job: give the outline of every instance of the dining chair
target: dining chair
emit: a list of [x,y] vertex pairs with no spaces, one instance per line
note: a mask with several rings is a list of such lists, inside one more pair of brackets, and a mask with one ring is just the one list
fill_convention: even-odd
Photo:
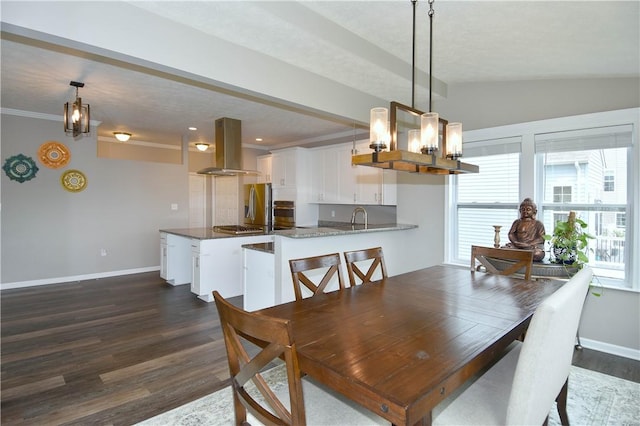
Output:
[[[360,279],[362,284],[371,282],[375,272],[379,271],[378,275],[382,278],[387,278],[387,272],[384,260],[383,251],[381,247],[371,248],[344,252],[344,256],[346,264],[350,285],[355,287],[356,283],[356,276]],[[373,260],[368,265],[367,273],[364,273],[361,268],[367,267],[367,263],[360,263],[360,267],[356,264],[359,262],[363,262]]]
[[433,425],[481,424],[486,425],[545,425],[555,398],[562,425],[568,425],[569,421],[566,406],[568,387],[568,378],[572,360],[575,338],[588,288],[592,278],[592,270],[585,266],[564,285],[539,305],[532,318],[524,342],[514,342],[512,350],[458,395],[453,395],[434,409]]
[[[290,260],[289,261],[290,268],[294,287],[295,299],[301,301],[304,297],[302,292],[303,287],[311,291],[313,296],[324,293],[336,273],[338,284],[340,290],[345,289],[344,279],[342,275],[340,257],[338,253],[324,255]],[[312,279],[321,274],[323,270],[324,274],[321,280],[316,284]]]
[[[486,272],[493,274],[506,275],[511,275],[521,273],[520,271],[524,269],[524,279],[530,280],[531,278],[533,259],[533,251],[516,249],[503,248],[486,247],[471,245],[471,272],[480,270],[481,266],[485,268]],[[504,269],[498,269],[488,258],[511,261],[506,263]]]
[[[311,424],[389,424],[381,418],[361,407],[349,404],[341,400],[337,394],[316,386],[308,386],[312,382],[303,381],[290,321],[246,311],[235,306],[221,296],[217,291],[212,291],[220,320],[228,359],[235,417],[235,425],[246,425],[248,413],[261,423],[271,425],[305,425],[308,411]],[[262,374],[269,365],[277,364],[281,366],[284,359],[287,386],[283,392],[280,382],[266,381]],[[309,390],[316,407],[305,408],[304,395]],[[251,389],[250,382],[256,387]]]

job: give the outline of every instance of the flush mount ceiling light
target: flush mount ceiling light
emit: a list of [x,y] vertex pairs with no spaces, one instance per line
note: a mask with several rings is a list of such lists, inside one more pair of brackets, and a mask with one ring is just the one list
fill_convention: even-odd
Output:
[[116,139],[121,142],[127,142],[130,138],[132,135],[131,133],[123,132],[115,132],[113,133]]
[[83,105],[78,93],[79,88],[84,87],[84,83],[80,82],[71,81],[70,85],[76,87],[76,94],[75,101],[72,103],[67,102],[64,106],[64,125],[65,133],[71,133],[74,137],[91,132],[90,131],[90,105],[88,104]]
[[[432,110],[432,69],[434,0],[428,0],[429,8],[430,37],[429,60],[429,111],[425,113],[415,108],[415,72],[416,0],[411,0],[413,9],[412,54],[412,94],[411,107],[395,102],[390,103],[390,118],[388,108],[373,108],[370,113],[370,147],[374,153],[353,155],[352,164],[424,174],[445,174],[478,173],[480,167],[458,161],[462,154],[462,123],[449,123]],[[390,151],[386,151],[388,143]],[[405,149],[398,149],[401,145]]]
[[208,149],[209,145],[210,144],[199,142],[197,143],[195,143],[195,147],[200,151],[205,151]]

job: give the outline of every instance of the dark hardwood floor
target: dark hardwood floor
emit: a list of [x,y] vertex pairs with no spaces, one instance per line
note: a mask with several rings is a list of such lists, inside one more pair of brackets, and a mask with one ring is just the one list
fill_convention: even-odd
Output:
[[[127,276],[3,291],[1,297],[1,424],[6,425],[108,424],[121,425],[133,424],[201,397],[226,386],[229,381],[224,344],[214,303],[203,302],[190,293],[188,285],[173,287],[165,283],[156,272]],[[640,383],[640,362],[585,349],[574,356],[574,364]],[[241,304],[241,297],[232,299],[235,304]]]

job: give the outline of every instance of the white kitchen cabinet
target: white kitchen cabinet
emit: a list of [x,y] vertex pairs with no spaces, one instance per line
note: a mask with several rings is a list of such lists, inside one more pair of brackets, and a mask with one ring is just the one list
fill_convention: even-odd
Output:
[[273,253],[247,248],[243,248],[244,256],[243,281],[244,290],[243,293],[243,308],[248,311],[253,311],[275,305],[275,280],[274,276],[275,268],[275,261]]
[[260,174],[257,179],[257,183],[268,183],[272,182],[272,158],[271,154],[267,155],[257,156],[257,169]]
[[338,158],[336,164],[337,164],[338,186],[338,199],[340,204],[358,204],[358,192],[357,175],[359,166],[353,166],[351,160],[353,147],[351,143],[338,146],[337,150]]
[[166,280],[168,279],[168,270],[167,247],[167,233],[160,233],[160,256],[161,260],[160,273],[160,277]]
[[[353,153],[353,143],[348,143],[312,150],[312,191],[311,202],[320,204],[377,205],[396,205],[395,172],[373,167],[357,166],[352,165],[351,160]],[[364,153],[371,152],[368,140],[356,145],[357,153]]]
[[190,254],[190,246],[189,241],[181,237],[175,235],[164,233],[160,233],[160,247],[161,263],[160,276],[172,285],[179,285],[191,283]]
[[209,239],[183,239],[190,241],[191,267],[191,291],[201,299],[207,302],[213,302],[212,292],[216,290],[225,298],[233,297],[241,295],[243,291],[243,262],[242,245],[272,241],[274,237],[267,235],[249,235],[236,237]]
[[334,147],[327,147],[318,149],[312,151],[312,165],[311,169],[312,181],[312,189],[311,202],[317,203],[336,204],[340,202],[340,188],[338,168],[339,150]]
[[274,188],[296,187],[297,163],[298,151],[295,149],[285,149],[272,152],[272,183]]

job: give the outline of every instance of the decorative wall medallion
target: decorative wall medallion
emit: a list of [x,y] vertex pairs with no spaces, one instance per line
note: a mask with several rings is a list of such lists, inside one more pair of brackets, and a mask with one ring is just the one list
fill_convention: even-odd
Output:
[[39,170],[33,159],[22,154],[18,154],[7,159],[4,164],[3,169],[8,177],[21,183],[33,179]]
[[87,184],[87,180],[85,176],[81,171],[72,169],[64,172],[61,177],[61,183],[63,187],[67,190],[71,192],[79,192],[85,189]]
[[53,141],[48,141],[41,145],[38,152],[38,157],[41,163],[47,167],[55,169],[65,166],[69,163],[71,155],[67,146],[59,142]]

